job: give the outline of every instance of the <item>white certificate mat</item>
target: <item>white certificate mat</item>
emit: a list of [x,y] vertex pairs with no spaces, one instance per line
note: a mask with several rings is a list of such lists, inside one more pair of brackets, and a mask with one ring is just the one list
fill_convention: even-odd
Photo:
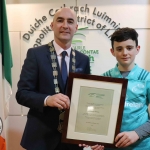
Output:
[[[91,141],[91,139],[97,142],[113,143],[114,142],[114,138],[115,130],[111,129],[115,129],[116,125],[118,110],[119,105],[120,101],[120,96],[122,87],[122,83],[111,83],[109,82],[97,81],[81,79],[74,78],[73,83],[72,93],[70,111],[69,120],[68,125],[67,138],[72,139],[84,140]],[[108,96],[112,98],[109,103],[108,100],[102,104],[104,108],[100,107],[98,107],[102,110],[103,109],[101,119],[103,115],[106,125],[103,122],[101,126],[101,124],[102,120],[100,119],[96,121],[96,112],[92,114],[95,116],[89,120],[94,122],[89,123],[90,124],[92,125],[92,123],[96,123],[98,124],[93,127],[89,125],[88,126],[88,119],[84,118],[81,124],[79,122],[81,119],[80,117],[84,115],[83,113],[88,111],[84,110],[88,108],[87,104],[88,104],[90,100],[89,99],[83,99],[84,97],[86,98],[89,93],[90,95],[92,91],[96,91],[99,95],[98,91],[101,91],[100,95],[101,94],[102,94],[102,91],[106,91],[102,95],[105,95],[104,99],[106,100]],[[92,109],[92,106],[100,104],[99,102],[95,103],[96,100],[94,100],[93,103],[94,105],[90,105]],[[85,88],[83,88],[83,86],[92,90],[91,91],[90,93],[90,90],[85,91]],[[80,124],[80,129],[81,131],[77,128],[78,124],[79,124]],[[83,109],[81,108],[83,107],[78,105],[82,104],[80,105],[84,104]],[[92,100],[94,99],[92,96],[91,100],[91,104],[92,104]],[[101,133],[103,128],[105,133]],[[99,116],[100,114],[100,110],[98,110],[99,112]],[[109,96],[106,94],[110,94]],[[90,110],[90,106],[89,104],[89,108]],[[90,113],[88,116],[90,117]],[[109,91],[108,93],[106,92]],[[107,104],[108,101],[108,106]],[[105,120],[108,119],[107,121]]]

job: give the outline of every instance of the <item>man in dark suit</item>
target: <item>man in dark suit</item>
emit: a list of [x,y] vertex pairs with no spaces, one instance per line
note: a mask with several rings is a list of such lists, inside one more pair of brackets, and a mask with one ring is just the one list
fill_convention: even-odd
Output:
[[[74,12],[68,8],[62,8],[56,12],[51,27],[54,32],[54,41],[51,41],[49,44],[29,49],[21,72],[20,79],[18,83],[18,90],[16,94],[16,98],[18,103],[22,105],[30,108],[27,117],[27,121],[21,143],[22,147],[28,150],[73,150],[84,149],[76,145],[61,143],[61,124],[59,121],[62,111],[69,108],[70,104],[69,97],[65,95],[66,85],[66,80],[62,73],[66,68],[67,74],[70,72],[75,72],[87,74],[90,74],[89,58],[85,55],[71,48],[71,44],[74,33],[76,32],[78,27],[77,22],[76,16]],[[63,64],[62,66],[63,56],[66,64],[65,69],[61,69],[65,66]],[[64,51],[66,51],[66,55],[62,56]]]

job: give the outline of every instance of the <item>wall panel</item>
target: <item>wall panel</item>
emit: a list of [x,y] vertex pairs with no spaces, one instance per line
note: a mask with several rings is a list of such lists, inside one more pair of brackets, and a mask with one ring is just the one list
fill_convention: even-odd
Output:
[[[78,19],[79,29],[77,33],[80,33],[80,35],[75,35],[73,40],[79,40],[82,42],[75,42],[72,46],[78,50],[84,53],[90,57],[92,74],[100,75],[105,71],[113,67],[116,63],[115,58],[111,55],[110,50],[111,47],[110,42],[110,35],[119,27],[132,27],[136,29],[139,34],[139,44],[141,47],[140,53],[136,56],[136,63],[140,66],[150,71],[149,59],[150,53],[150,46],[149,42],[150,36],[150,0],[112,0],[94,0],[90,1],[76,0],[71,1],[67,0],[35,0],[6,0],[7,4],[7,11],[10,35],[10,39],[13,57],[13,63],[14,65],[12,70],[13,84],[13,94],[9,103],[10,108],[9,117],[7,120],[7,130],[8,150],[23,150],[19,145],[20,141],[25,125],[28,108],[18,105],[15,99],[15,95],[17,88],[17,84],[19,77],[22,65],[26,56],[26,53],[29,48],[34,46],[47,43],[53,39],[53,33],[50,28],[50,24],[53,18],[52,14],[54,14],[57,8],[58,9],[65,6],[70,7],[76,11]],[[45,35],[43,31],[47,27],[47,32]],[[37,23],[40,22],[38,27],[35,27],[35,23]],[[42,33],[45,37],[40,36]],[[24,37],[26,33],[26,40]],[[23,117],[20,115],[25,115]],[[110,23],[114,22],[114,24]],[[34,27],[35,29],[33,33]]]

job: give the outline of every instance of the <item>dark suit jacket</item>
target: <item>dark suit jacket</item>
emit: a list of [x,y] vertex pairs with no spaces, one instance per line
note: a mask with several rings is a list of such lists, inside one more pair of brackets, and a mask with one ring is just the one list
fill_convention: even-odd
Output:
[[[18,103],[22,105],[30,108],[27,117],[27,121],[26,125],[22,139],[21,144],[24,148],[34,150],[53,150],[57,146],[60,141],[61,135],[57,130],[59,118],[59,113],[58,108],[50,107],[44,107],[44,100],[47,96],[55,94],[53,79],[52,67],[51,64],[50,53],[48,45],[44,45],[39,47],[28,49],[27,56],[24,62],[21,73],[19,82],[18,83],[18,90],[16,94],[16,98]],[[81,73],[90,74],[89,58],[80,52],[76,51],[76,72]],[[64,89],[61,76],[59,67],[57,68],[58,72],[58,80],[61,93],[65,93]],[[72,71],[71,62],[70,64],[70,72]],[[71,57],[72,59],[72,54]]]

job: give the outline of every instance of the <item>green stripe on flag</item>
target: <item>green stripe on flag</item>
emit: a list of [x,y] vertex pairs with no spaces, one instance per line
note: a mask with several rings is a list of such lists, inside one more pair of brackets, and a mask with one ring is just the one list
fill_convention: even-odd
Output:
[[13,66],[12,61],[12,56],[11,51],[9,38],[8,27],[7,19],[6,8],[6,4],[5,0],[0,0],[0,11],[1,9],[0,14],[0,52],[2,55],[2,62],[5,80],[6,79],[10,85],[11,87],[12,85],[11,72],[12,64]]

